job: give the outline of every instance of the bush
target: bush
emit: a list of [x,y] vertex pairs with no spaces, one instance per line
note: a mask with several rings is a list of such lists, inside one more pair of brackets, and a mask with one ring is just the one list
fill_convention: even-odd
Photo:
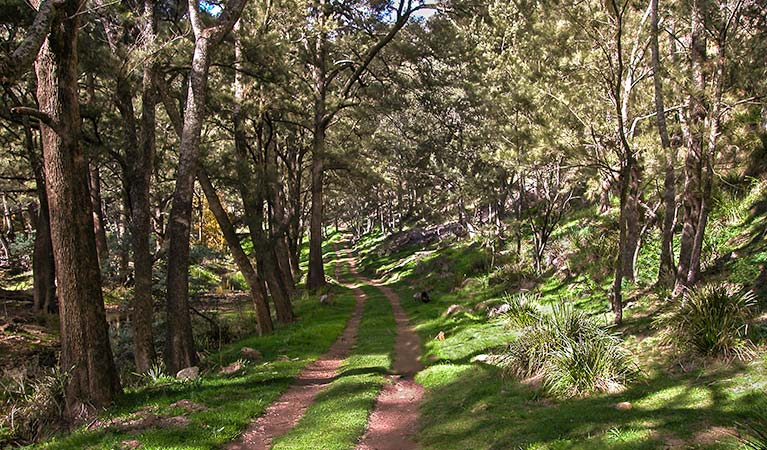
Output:
[[762,397],[762,401],[758,404],[756,409],[751,412],[751,416],[747,418],[744,422],[736,424],[741,432],[739,440],[745,449],[754,450],[767,450],[767,404]]
[[507,371],[518,377],[540,377],[547,391],[552,395],[559,397],[583,396],[601,392],[614,392],[623,388],[637,373],[637,368],[629,354],[622,346],[620,339],[590,317],[568,305],[554,306],[551,314],[539,314],[532,320],[532,324],[523,329],[519,338],[510,345],[502,362]]
[[500,307],[504,318],[510,326],[518,328],[526,327],[532,325],[540,319],[540,312],[537,306],[540,296],[539,294],[531,294],[526,292],[522,292],[515,295],[505,295],[504,302]]
[[67,376],[57,367],[41,371],[30,370],[25,367],[0,379],[0,448],[8,444],[31,442],[52,431],[60,420],[62,416],[64,407],[64,388]]
[[656,321],[656,326],[662,329],[663,341],[682,352],[691,351],[700,356],[720,356],[726,358],[750,359],[754,354],[754,346],[748,338],[748,325],[754,316],[755,295],[751,292],[738,292],[735,287],[725,284],[707,284],[688,290],[680,300],[671,305],[670,310]]
[[500,286],[508,290],[515,290],[522,289],[527,282],[533,283],[537,281],[538,276],[530,265],[526,264],[506,264],[501,267],[490,275],[488,280],[489,286]]

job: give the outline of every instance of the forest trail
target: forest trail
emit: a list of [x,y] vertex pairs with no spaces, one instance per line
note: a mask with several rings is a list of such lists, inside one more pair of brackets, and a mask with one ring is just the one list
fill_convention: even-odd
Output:
[[421,353],[420,340],[414,331],[396,293],[378,281],[366,278],[357,272],[355,261],[347,248],[344,257],[336,246],[335,252],[337,259],[335,276],[339,283],[353,290],[356,300],[355,309],[344,332],[334,344],[329,351],[307,366],[299,375],[293,385],[265,410],[264,414],[254,420],[244,433],[226,448],[230,450],[268,450],[275,440],[296,426],[320,393],[334,380],[343,362],[351,353],[357,341],[357,336],[363,313],[366,295],[357,285],[341,281],[341,264],[348,264],[350,273],[358,283],[374,286],[382,292],[391,305],[396,324],[396,334],[392,374],[386,377],[389,381],[379,393],[365,432],[356,448],[360,450],[409,450],[419,448],[413,439],[415,434],[419,408],[424,392],[423,387],[414,381],[415,374],[423,368],[419,360]]
[[417,430],[419,406],[423,398],[424,388],[414,380],[414,375],[423,368],[419,358],[421,354],[420,340],[409,322],[408,316],[400,304],[398,295],[390,288],[375,280],[371,280],[358,274],[354,262],[350,259],[350,270],[356,279],[363,283],[373,285],[383,292],[390,303],[395,317],[397,334],[395,343],[393,367],[394,374],[387,377],[391,383],[385,385],[379,394],[373,412],[369,418],[368,427],[356,450],[410,450],[419,448],[413,438]]
[[[226,447],[229,450],[268,450],[272,445],[273,441],[295,427],[323,389],[334,380],[342,363],[350,354],[357,340],[357,336],[363,313],[366,294],[356,286],[346,284],[354,293],[356,300],[355,309],[343,333],[328,351],[303,369],[291,386],[253,422],[239,438]],[[335,271],[336,278],[340,283],[341,263],[347,262],[353,270],[353,258],[342,258],[336,247],[337,261]]]

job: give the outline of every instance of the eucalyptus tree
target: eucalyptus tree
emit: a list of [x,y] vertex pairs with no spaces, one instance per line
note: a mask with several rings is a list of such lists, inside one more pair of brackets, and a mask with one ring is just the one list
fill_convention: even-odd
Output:
[[81,143],[81,122],[78,86],[78,37],[81,25],[83,2],[78,0],[39,3],[36,18],[25,39],[12,55],[13,65],[3,61],[1,77],[6,82],[11,82],[26,71],[34,58],[37,81],[37,102],[40,108],[16,107],[13,112],[34,117],[39,121],[42,140],[46,193],[49,205],[52,245],[56,268],[57,292],[60,302],[61,340],[61,366],[68,371],[65,393],[68,416],[76,418],[93,407],[99,408],[110,404],[121,389],[109,342],[101,285],[101,274],[97,255],[87,176],[87,163]]
[[166,367],[173,372],[196,364],[197,360],[188,306],[189,278],[188,272],[193,189],[198,164],[200,137],[205,115],[209,70],[213,54],[239,18],[246,0],[232,0],[225,5],[222,12],[207,26],[198,2],[194,0],[189,0],[187,11],[195,41],[191,64],[180,139],[179,157],[174,194],[168,227],[169,240],[166,303],[167,324],[165,357]]
[[[124,153],[114,152],[122,169],[122,183],[129,200],[132,253],[135,285],[131,305],[131,322],[133,329],[135,368],[140,374],[150,369],[156,357],[152,327],[153,320],[152,275],[153,256],[150,248],[151,220],[150,190],[155,156],[156,98],[156,62],[157,36],[156,1],[146,0],[137,6],[135,10],[124,11],[120,8],[109,8],[100,1],[96,2],[107,43],[115,59],[114,64],[115,91],[114,100],[122,120]],[[141,96],[141,115],[138,119],[134,110],[134,99],[136,92]],[[92,182],[98,183],[98,179],[91,177]]]

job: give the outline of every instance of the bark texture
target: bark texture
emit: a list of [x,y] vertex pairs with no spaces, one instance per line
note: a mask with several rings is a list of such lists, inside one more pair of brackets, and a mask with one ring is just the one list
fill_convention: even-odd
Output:
[[231,252],[234,260],[249,286],[256,314],[257,328],[260,335],[271,333],[273,328],[270,312],[266,299],[266,293],[264,283],[258,275],[242,247],[238,236],[226,212],[221,204],[215,189],[204,171],[200,170],[198,174],[198,180],[205,194],[210,209],[214,215]]
[[246,0],[231,0],[212,27],[204,27],[200,16],[198,3],[194,0],[188,0],[188,11],[195,37],[195,44],[188,84],[184,113],[176,181],[168,227],[169,243],[166,306],[167,327],[165,357],[166,366],[172,372],[197,364],[197,357],[194,346],[188,300],[188,273],[193,190],[199,155],[199,140],[204,120],[211,52],[232,28],[242,12]]
[[78,417],[93,407],[98,408],[108,406],[120,390],[120,386],[110,347],[101,288],[101,275],[97,257],[87,175],[88,163],[80,144],[80,117],[78,97],[78,77],[77,36],[83,4],[80,0],[68,0],[61,8],[62,14],[52,26],[50,35],[41,48],[36,64],[38,84],[37,96],[41,112],[49,116],[52,127],[46,124],[41,127],[43,145],[46,188],[50,211],[51,233],[60,302],[61,336],[61,368],[70,374],[65,389],[67,412],[70,417]]

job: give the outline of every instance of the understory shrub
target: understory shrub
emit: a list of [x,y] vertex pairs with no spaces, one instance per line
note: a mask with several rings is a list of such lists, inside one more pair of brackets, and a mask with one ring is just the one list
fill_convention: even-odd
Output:
[[507,322],[509,326],[516,328],[521,328],[533,325],[536,321],[540,320],[540,312],[537,306],[540,295],[536,293],[521,292],[515,295],[506,295],[500,310],[503,311],[503,317]]
[[679,301],[673,302],[668,311],[656,320],[656,324],[662,331],[663,340],[666,344],[671,345],[681,352],[692,352],[697,355],[706,357],[717,356],[728,358],[748,359],[754,356],[754,345],[748,338],[748,327],[754,316],[755,297],[753,293],[740,291],[734,286],[726,284],[706,284],[688,290]]
[[506,371],[520,378],[539,377],[549,394],[558,397],[584,396],[596,393],[620,391],[637,373],[637,367],[631,356],[624,348],[620,339],[606,327],[584,313],[566,304],[555,305],[551,313],[546,314],[539,312],[535,314],[525,312],[521,315],[532,319],[530,324],[522,329],[522,334],[509,347],[501,361]]
[[745,449],[754,450],[767,450],[767,403],[762,396],[762,401],[758,404],[756,409],[752,411],[750,416],[743,422],[736,423],[737,427],[740,431],[739,436],[739,440]]
[[537,279],[537,275],[529,264],[511,263],[502,266],[490,275],[488,281],[490,286],[500,286],[508,290],[518,290],[528,287],[524,285],[528,283],[534,284]]
[[62,417],[64,405],[64,391],[67,375],[57,367],[42,369],[23,366],[10,372],[6,372],[0,379],[0,448],[10,445],[32,442],[53,432],[56,428]]

